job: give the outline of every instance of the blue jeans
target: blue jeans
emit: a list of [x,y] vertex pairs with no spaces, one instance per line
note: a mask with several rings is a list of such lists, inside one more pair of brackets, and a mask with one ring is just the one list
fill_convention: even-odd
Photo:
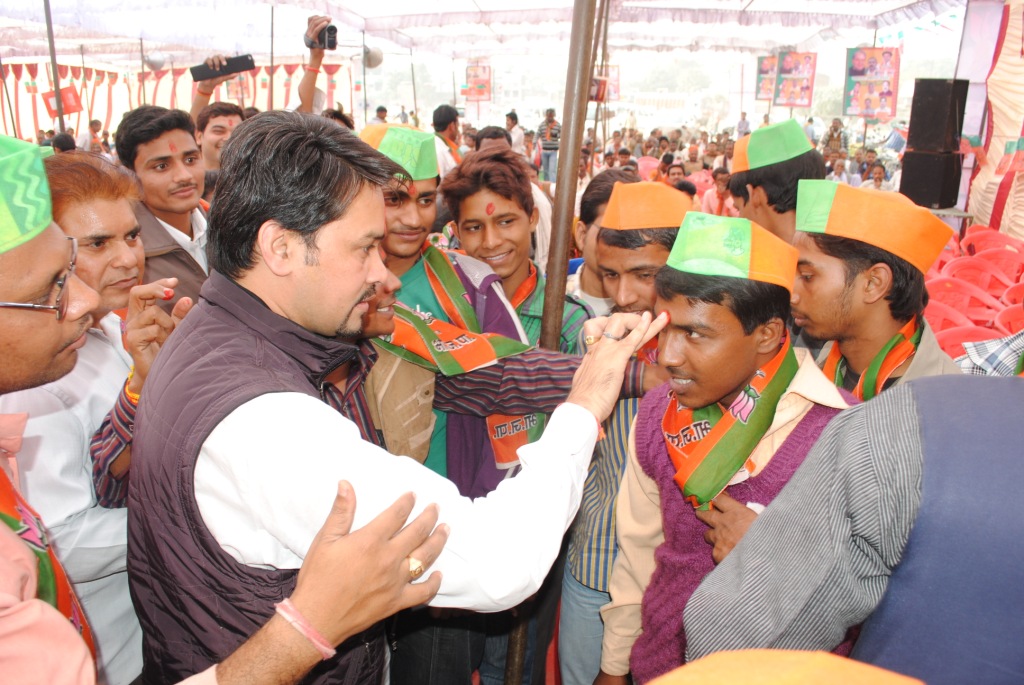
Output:
[[610,594],[584,586],[573,577],[567,564],[563,575],[558,650],[561,675],[563,685],[592,685],[600,670],[603,633],[603,624],[600,614],[600,608],[610,602]]
[[556,182],[557,168],[557,160],[558,150],[542,150],[541,155],[541,170],[543,174],[542,179],[552,183]]

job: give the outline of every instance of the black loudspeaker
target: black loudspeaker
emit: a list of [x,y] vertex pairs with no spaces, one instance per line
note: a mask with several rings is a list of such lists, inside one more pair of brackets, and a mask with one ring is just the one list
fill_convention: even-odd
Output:
[[916,79],[909,128],[907,149],[922,152],[951,152],[959,149],[960,135],[963,124],[969,81],[965,80],[925,79]]
[[958,200],[962,168],[962,156],[956,152],[921,152],[908,150],[904,155],[902,169],[902,177],[899,191],[918,205],[934,209],[955,207]]

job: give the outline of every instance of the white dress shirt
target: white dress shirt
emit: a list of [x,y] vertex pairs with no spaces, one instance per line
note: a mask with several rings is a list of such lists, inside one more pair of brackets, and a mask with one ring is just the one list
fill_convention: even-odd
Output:
[[100,329],[90,329],[72,373],[45,386],[0,396],[0,413],[29,412],[22,448],[17,455],[20,491],[42,517],[53,545],[82,604],[96,641],[100,681],[116,685],[127,685],[142,672],[141,631],[130,599],[126,566],[127,540],[127,509],[105,509],[98,506],[92,482],[92,462],[89,451],[91,438],[115,403],[131,366],[131,359],[121,345],[120,319],[111,313],[99,321]]
[[512,151],[525,157],[526,155],[526,150],[524,138],[524,131],[517,123],[513,128],[509,130],[512,142],[511,147]]
[[353,529],[364,526],[402,494],[413,490],[417,496],[413,517],[433,502],[440,506],[440,521],[450,524],[451,536],[433,569],[443,573],[440,591],[430,605],[496,612],[516,605],[538,590],[557,555],[563,535],[576,514],[599,426],[592,413],[574,404],[564,404],[554,412],[541,439],[518,450],[523,469],[516,477],[507,479],[485,497],[473,500],[460,496],[454,484],[410,458],[394,456],[362,439],[354,423],[318,399],[299,393],[265,393],[235,409],[213,430],[202,446],[194,472],[196,502],[207,527],[226,552],[242,563],[265,568],[298,568],[332,505],[339,479],[351,482],[358,503]]
[[207,222],[201,211],[197,209],[192,212],[191,218],[192,238],[154,215],[176,242],[189,253],[205,273],[209,273],[208,261],[206,253],[207,231]]

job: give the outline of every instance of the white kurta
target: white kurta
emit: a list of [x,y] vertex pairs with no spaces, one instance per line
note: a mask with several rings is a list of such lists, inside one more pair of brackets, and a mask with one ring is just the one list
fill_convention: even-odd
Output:
[[451,525],[451,534],[443,553],[431,569],[443,572],[442,588],[430,605],[492,612],[513,607],[537,591],[555,560],[564,533],[576,514],[599,427],[592,413],[574,404],[564,404],[553,413],[542,439],[519,450],[523,470],[484,497],[472,501],[460,495],[453,483],[410,458],[394,456],[361,438],[356,425],[320,400],[301,393],[268,393],[239,406],[216,427],[204,443],[194,471],[196,499],[205,524],[224,549],[238,561],[259,567],[298,568],[330,509],[339,479],[351,482],[358,503],[353,529],[361,528],[404,493],[412,491],[418,495],[413,517],[432,502],[440,506],[440,521]]

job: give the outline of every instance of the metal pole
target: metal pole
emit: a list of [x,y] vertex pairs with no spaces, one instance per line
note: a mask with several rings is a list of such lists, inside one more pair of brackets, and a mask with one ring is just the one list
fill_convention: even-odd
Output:
[[[89,109],[89,104],[87,88],[84,85],[82,91],[83,98],[85,102],[86,111],[90,110]],[[84,45],[80,45],[80,49],[81,61],[83,72],[83,77],[84,79],[85,72],[84,49]]]
[[275,16],[274,18],[275,7],[271,3],[270,10],[270,56],[269,79],[269,98],[268,109],[273,110],[274,108],[274,30]]
[[[607,73],[603,71],[597,72],[595,68],[597,64],[600,45],[604,34],[604,25],[607,21],[607,12],[608,0],[600,0],[600,4],[597,16],[597,26],[595,30],[591,55],[592,73],[598,73],[606,77]],[[592,148],[588,166],[590,175],[593,176],[595,160],[599,153],[597,146],[599,116],[603,105],[599,102],[595,102],[595,109]],[[607,88],[606,86],[605,93],[607,100]]]
[[17,120],[14,113],[13,106],[7,84],[2,62],[2,58],[0,58],[0,75],[4,75],[3,82],[3,89],[6,97],[8,108],[10,113],[12,128],[14,132],[14,137],[20,139],[20,133],[17,126]]
[[409,51],[410,55],[410,66],[412,85],[413,97],[414,99],[413,112],[419,112],[416,84],[415,68],[413,58],[413,52],[411,47]]
[[368,124],[368,87],[366,75],[366,55],[365,30],[362,33],[362,70],[364,110],[364,126]]
[[558,160],[558,169],[552,221],[552,229],[540,342],[542,347],[551,350],[558,350],[561,330],[567,273],[568,250],[574,215],[574,203],[577,184],[579,156],[592,73],[587,69],[592,66],[591,53],[593,39],[596,0],[575,0],[570,44],[569,61],[564,100],[562,137]]
[[51,76],[54,86],[55,105],[58,117],[58,126],[61,133],[66,132],[64,119],[62,98],[59,73],[57,65],[51,13],[49,0],[44,0],[44,7],[52,72]]
[[455,69],[455,59],[456,58],[452,57],[452,90],[453,96],[451,105],[456,106],[457,100],[456,74]]
[[140,60],[141,70],[138,83],[139,83],[141,104],[146,104],[144,83],[145,69],[145,64],[143,40],[140,36],[139,44],[140,42]]

